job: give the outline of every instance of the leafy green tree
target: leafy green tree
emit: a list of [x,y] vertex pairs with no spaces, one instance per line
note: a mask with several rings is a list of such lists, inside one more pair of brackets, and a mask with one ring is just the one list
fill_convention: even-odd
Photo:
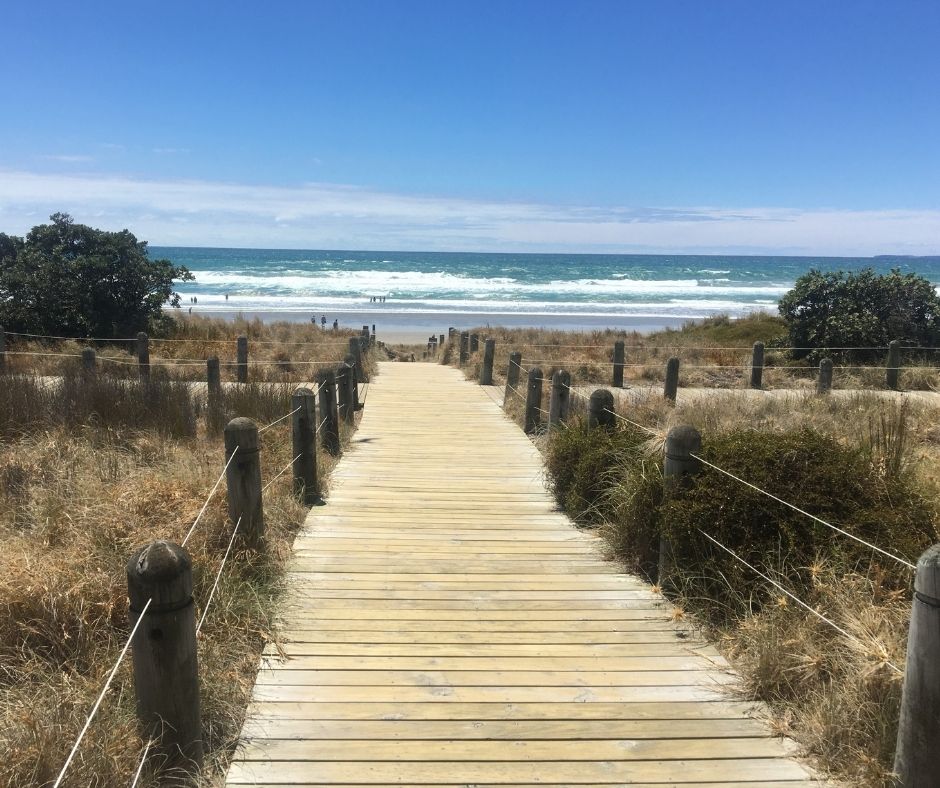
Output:
[[68,214],[57,213],[50,217],[51,223],[35,226],[24,239],[0,234],[0,322],[7,330],[49,335],[111,337],[128,337],[141,330],[159,331],[169,318],[163,311],[164,304],[179,307],[179,295],[173,291],[173,280],[193,280],[192,274],[183,266],[176,266],[166,259],[149,259],[146,242],[140,242],[130,231],[110,232],[75,223]]
[[883,358],[885,351],[875,350],[830,351],[831,348],[884,348],[891,340],[900,340],[904,346],[934,346],[940,337],[940,300],[932,284],[922,276],[913,273],[903,274],[897,268],[882,276],[870,269],[853,272],[824,272],[814,269],[797,279],[794,287],[780,300],[779,311],[787,324],[790,346],[801,349],[793,351],[795,357],[816,360],[824,356],[857,361],[871,361]]

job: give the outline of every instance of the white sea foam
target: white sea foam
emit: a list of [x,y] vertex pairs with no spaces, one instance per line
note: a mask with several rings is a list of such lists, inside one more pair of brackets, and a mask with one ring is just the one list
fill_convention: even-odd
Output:
[[474,299],[481,295],[502,300],[558,300],[568,296],[587,300],[646,297],[651,298],[709,298],[715,295],[722,298],[763,299],[781,297],[789,288],[791,283],[765,283],[757,284],[735,283],[727,279],[681,279],[669,280],[614,278],[607,279],[589,278],[543,282],[523,282],[511,277],[474,277],[438,272],[367,270],[363,271],[331,271],[308,274],[292,269],[281,274],[255,275],[222,271],[196,271],[196,290],[201,285],[217,290],[260,297],[265,294],[294,295],[299,297],[396,295],[400,297],[419,298],[447,295],[457,298],[464,295]]

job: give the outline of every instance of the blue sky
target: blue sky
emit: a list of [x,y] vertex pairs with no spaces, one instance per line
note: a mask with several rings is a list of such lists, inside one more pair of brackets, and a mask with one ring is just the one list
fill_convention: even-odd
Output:
[[628,251],[749,251],[823,253],[940,253],[940,2],[752,0],[505,2],[285,2],[208,4],[124,1],[120,3],[13,2],[4,9],[0,72],[5,121],[0,126],[0,231],[20,233],[57,209],[99,226],[128,227],[154,243],[339,248]]

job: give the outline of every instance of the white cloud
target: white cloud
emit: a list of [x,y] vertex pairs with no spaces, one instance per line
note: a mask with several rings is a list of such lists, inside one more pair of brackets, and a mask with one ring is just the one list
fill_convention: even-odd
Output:
[[151,150],[157,154],[164,155],[185,154],[190,152],[189,148],[166,147],[155,147]]
[[940,211],[685,207],[613,208],[480,200],[403,194],[344,185],[316,183],[287,187],[192,180],[134,179],[126,176],[50,174],[0,170],[0,231],[21,233],[55,210],[70,212],[78,220],[113,229],[127,228],[154,244],[406,250],[765,253],[848,255],[940,253]]

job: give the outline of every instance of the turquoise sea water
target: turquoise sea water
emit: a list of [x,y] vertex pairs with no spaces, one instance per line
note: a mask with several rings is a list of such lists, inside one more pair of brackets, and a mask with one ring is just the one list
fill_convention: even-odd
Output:
[[[702,317],[718,313],[740,315],[757,310],[774,311],[779,298],[790,288],[797,277],[813,267],[829,270],[854,270],[870,266],[884,273],[894,267],[921,274],[940,284],[940,257],[829,258],[749,256],[514,254],[465,253],[308,251],[151,247],[151,254],[189,267],[197,281],[178,286],[185,305],[195,295],[199,312],[341,313],[383,309],[398,313],[515,316],[514,323],[532,316],[604,319],[609,316],[666,319]],[[385,303],[373,303],[372,296],[385,296]]]

